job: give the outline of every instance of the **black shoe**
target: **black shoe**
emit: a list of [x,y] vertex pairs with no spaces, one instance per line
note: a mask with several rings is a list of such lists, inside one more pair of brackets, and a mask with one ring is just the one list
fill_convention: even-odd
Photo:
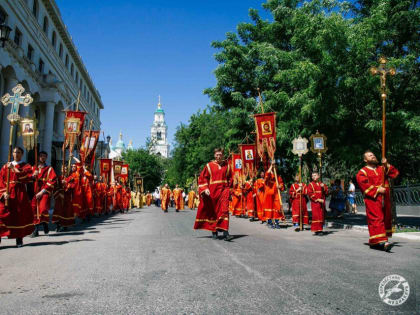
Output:
[[176,210],[176,212],[179,212],[179,210]]
[[216,232],[212,232],[212,239],[217,240],[218,238],[218,233]]
[[225,233],[224,236],[224,241],[232,241],[234,238],[235,237],[229,234],[230,233]]
[[39,236],[39,233],[37,229],[35,229],[31,235],[31,236],[29,237],[34,238]]
[[16,244],[17,248],[19,248],[23,246],[23,239],[21,238],[17,238],[16,240]]
[[383,245],[383,250],[386,252],[390,252],[391,248],[392,248],[393,244],[388,242],[385,242]]
[[43,223],[44,230],[44,234],[47,235],[48,235],[49,231],[49,227],[47,223]]
[[56,232],[60,232],[62,230],[60,225],[57,223],[56,226]]

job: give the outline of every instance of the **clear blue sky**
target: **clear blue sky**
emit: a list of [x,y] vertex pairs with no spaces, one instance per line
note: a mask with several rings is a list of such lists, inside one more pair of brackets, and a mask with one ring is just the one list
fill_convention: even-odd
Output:
[[211,101],[202,93],[205,88],[214,86],[216,81],[213,72],[217,65],[213,57],[215,51],[210,45],[212,41],[224,39],[226,32],[235,31],[238,22],[249,21],[248,8],[259,8],[261,15],[266,16],[261,6],[264,0],[178,0],[56,0],[63,19],[94,82],[101,95],[105,108],[101,113],[102,129],[114,139],[114,144],[121,129],[126,143],[132,138],[135,147],[144,146],[146,138],[150,136],[150,128],[158,100],[158,95],[161,95],[163,109],[165,110],[171,144],[177,126],[182,122],[187,123],[190,116],[201,108],[205,108]]

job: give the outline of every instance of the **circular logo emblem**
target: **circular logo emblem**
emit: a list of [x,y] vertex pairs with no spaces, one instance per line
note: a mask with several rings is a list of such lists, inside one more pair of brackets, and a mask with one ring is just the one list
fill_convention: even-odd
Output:
[[389,305],[394,306],[398,306],[404,303],[408,299],[410,292],[410,288],[409,284],[406,279],[399,275],[393,274],[395,275],[390,275],[386,277],[380,282],[379,287],[379,295],[383,302]]

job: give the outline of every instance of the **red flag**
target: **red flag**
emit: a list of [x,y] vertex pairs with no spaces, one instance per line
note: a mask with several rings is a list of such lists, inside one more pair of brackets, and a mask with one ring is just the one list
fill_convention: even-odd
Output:
[[98,140],[99,142],[100,131],[87,131],[85,130],[83,134],[83,139],[82,144],[80,149],[80,153],[81,161],[86,164],[91,163],[92,165],[92,160],[94,160],[94,157]]
[[121,173],[120,177],[123,182],[126,183],[128,181],[129,165],[127,164],[122,164],[121,169]]
[[100,159],[100,175],[109,186],[110,183],[110,178],[112,162],[112,159]]
[[256,162],[257,158],[256,153],[257,155],[255,144],[240,144],[239,147],[241,154],[242,164],[242,171],[243,175],[248,176],[252,178],[256,176]]
[[230,160],[230,164],[232,171],[233,178],[234,182],[234,184],[241,184],[242,182],[242,162],[241,155],[237,153],[233,153]]
[[65,148],[69,147],[70,152],[72,152],[77,139],[80,141],[80,136],[83,128],[86,112],[78,111],[65,111],[66,115],[64,126],[64,134],[65,138],[64,145]]
[[263,160],[264,156],[264,152],[267,152],[269,156],[273,161],[276,148],[276,113],[272,112],[273,113],[255,114],[254,117],[256,127],[257,139],[257,150],[259,155]]

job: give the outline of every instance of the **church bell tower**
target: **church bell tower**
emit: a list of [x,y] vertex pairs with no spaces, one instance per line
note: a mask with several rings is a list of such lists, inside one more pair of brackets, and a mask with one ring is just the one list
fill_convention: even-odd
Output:
[[151,145],[150,152],[154,154],[161,155],[162,157],[169,158],[169,146],[167,138],[167,126],[165,120],[165,114],[161,104],[160,95],[158,105],[158,106],[154,114],[154,120],[153,124],[151,128]]

